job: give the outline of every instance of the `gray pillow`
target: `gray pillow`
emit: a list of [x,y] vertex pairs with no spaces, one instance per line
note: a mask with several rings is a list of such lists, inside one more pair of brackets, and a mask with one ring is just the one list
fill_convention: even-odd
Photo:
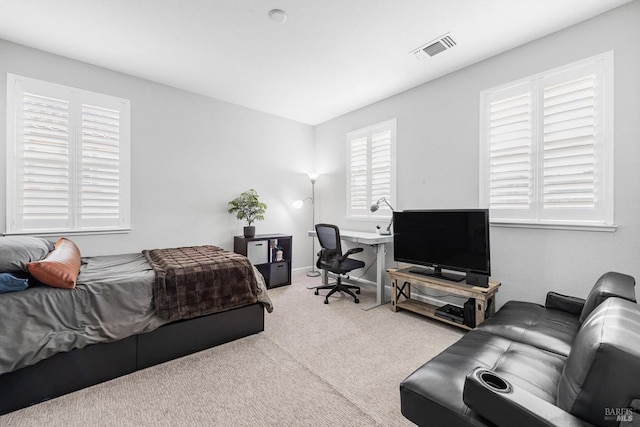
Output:
[[13,272],[28,272],[27,263],[34,261],[39,261],[45,258],[50,251],[54,249],[54,243],[42,238],[23,236],[8,236],[6,237],[0,237],[0,272],[12,273]]

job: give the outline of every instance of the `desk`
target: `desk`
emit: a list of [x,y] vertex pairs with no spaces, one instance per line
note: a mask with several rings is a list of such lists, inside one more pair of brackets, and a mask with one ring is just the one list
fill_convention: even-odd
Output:
[[[372,306],[363,309],[368,310],[386,303],[384,296],[384,290],[386,266],[384,245],[393,241],[393,235],[379,235],[378,233],[344,230],[340,230],[340,234],[341,240],[375,246],[377,259],[376,266],[376,304]],[[312,237],[316,237],[316,231],[309,231],[308,235]],[[323,278],[326,278],[326,271],[323,271]]]

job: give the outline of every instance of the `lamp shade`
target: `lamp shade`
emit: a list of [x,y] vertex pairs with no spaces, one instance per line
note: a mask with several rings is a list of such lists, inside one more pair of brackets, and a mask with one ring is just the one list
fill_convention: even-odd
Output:
[[297,200],[292,203],[292,204],[295,209],[301,209],[303,207],[304,203],[304,201],[302,200]]
[[394,211],[394,209],[386,198],[387,197],[383,197],[379,199],[375,202],[375,203],[371,205],[370,210],[371,212],[375,212],[380,208],[380,204],[383,202],[389,207],[392,212]]

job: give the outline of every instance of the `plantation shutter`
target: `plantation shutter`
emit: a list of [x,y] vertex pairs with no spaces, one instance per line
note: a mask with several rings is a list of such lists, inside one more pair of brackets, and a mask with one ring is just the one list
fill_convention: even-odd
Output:
[[347,134],[347,208],[347,215],[356,217],[367,216],[390,216],[390,211],[386,204],[381,204],[379,209],[374,215],[370,210],[371,205],[384,196],[391,204],[395,196],[395,161],[394,150],[395,128],[396,121],[394,119],[351,132]]
[[542,196],[543,218],[553,218],[564,219],[568,217],[583,219],[592,219],[601,214],[601,195],[598,188],[604,181],[602,152],[600,146],[605,144],[602,119],[604,115],[600,78],[596,65],[588,65],[549,77],[542,82],[543,104],[542,108],[543,122],[543,158],[542,163],[543,187]]
[[[391,201],[391,129],[384,129],[372,132],[371,139],[371,204],[383,197]],[[383,204],[379,209],[389,209],[387,205]]]
[[7,207],[7,233],[110,231],[128,230],[129,221],[129,101],[10,74],[8,80],[8,106]]
[[508,90],[489,105],[489,200],[490,210],[530,211],[533,200],[533,195],[532,120],[532,103],[531,96],[528,86]]
[[483,92],[481,96],[482,119],[481,124],[481,201],[491,209],[492,221],[604,227],[613,226],[613,144],[612,121],[613,54],[609,52],[556,70],[532,77],[508,86]]
[[82,226],[118,226],[120,215],[120,117],[119,111],[102,108],[89,105],[82,105],[82,144],[81,157],[82,171],[80,195],[81,201],[80,217]]
[[23,92],[21,98],[21,106],[18,110],[16,125],[19,150],[17,154],[18,191],[17,208],[20,214],[17,219],[22,227],[30,229],[59,228],[66,228],[70,226],[70,186],[69,103],[65,100]]
[[368,136],[351,139],[350,145],[350,202],[349,209],[352,211],[363,211],[367,208],[368,194]]

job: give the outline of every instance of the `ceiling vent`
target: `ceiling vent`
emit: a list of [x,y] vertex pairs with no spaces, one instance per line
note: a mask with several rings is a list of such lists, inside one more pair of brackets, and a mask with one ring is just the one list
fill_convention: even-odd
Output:
[[453,47],[456,46],[456,43],[450,35],[450,33],[446,33],[446,34],[435,39],[415,49],[411,52],[416,58],[421,59],[432,57]]

